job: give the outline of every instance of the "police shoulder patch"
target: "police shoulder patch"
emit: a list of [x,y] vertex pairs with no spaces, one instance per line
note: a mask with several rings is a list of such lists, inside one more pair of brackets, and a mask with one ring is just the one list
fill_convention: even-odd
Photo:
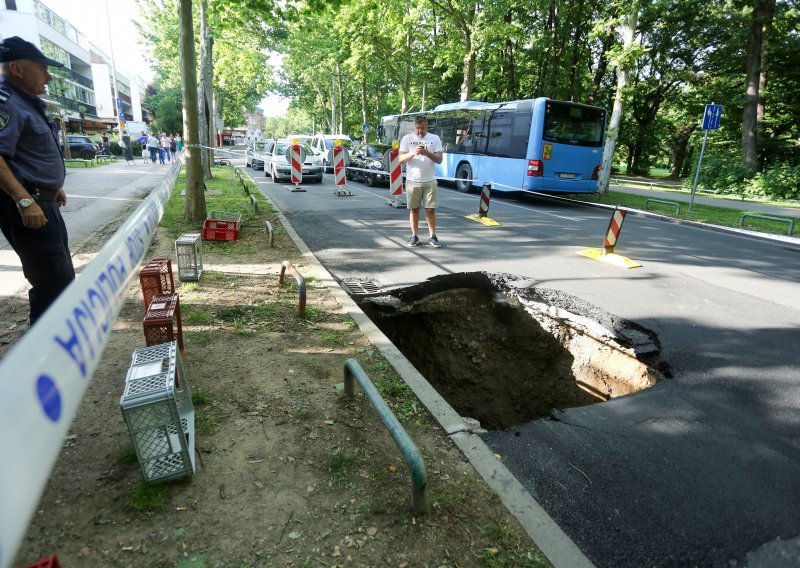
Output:
[[0,130],[1,130],[6,127],[9,121],[9,116],[7,113],[0,111]]
[[12,96],[12,92],[6,88],[4,87],[0,87],[0,102],[5,102]]

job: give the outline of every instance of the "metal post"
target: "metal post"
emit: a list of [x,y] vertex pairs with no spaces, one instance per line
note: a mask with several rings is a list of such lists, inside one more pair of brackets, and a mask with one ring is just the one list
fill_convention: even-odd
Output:
[[698,164],[689,202],[688,211],[691,212],[698,183],[699,176],[702,164],[702,161],[706,144],[708,134],[708,130],[705,130],[703,142],[701,149],[701,152],[699,157]]

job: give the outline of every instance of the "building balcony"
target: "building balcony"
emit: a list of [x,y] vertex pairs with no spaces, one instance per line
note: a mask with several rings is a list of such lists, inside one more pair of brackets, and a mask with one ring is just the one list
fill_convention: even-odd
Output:
[[58,100],[62,107],[62,108],[71,110],[80,113],[97,116],[97,110],[95,106],[71,99],[61,95]]
[[65,67],[62,70],[67,76],[70,79],[81,85],[90,89],[93,89],[93,81],[78,73],[72,70]]

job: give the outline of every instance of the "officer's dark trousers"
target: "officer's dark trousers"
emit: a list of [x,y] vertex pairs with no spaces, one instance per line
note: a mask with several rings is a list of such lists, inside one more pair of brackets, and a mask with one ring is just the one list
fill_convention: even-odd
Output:
[[38,201],[48,221],[46,225],[39,229],[25,228],[16,205],[3,194],[0,204],[0,229],[21,260],[24,275],[32,287],[29,292],[30,318],[31,326],[40,317],[59,295],[76,277],[68,245],[67,230],[56,202]]

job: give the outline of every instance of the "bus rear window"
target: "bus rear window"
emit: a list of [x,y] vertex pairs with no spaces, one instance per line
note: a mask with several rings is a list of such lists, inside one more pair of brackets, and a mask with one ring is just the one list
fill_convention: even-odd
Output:
[[552,101],[548,101],[546,106],[543,133],[543,139],[550,142],[560,143],[581,146],[598,147],[602,145],[605,120],[605,110]]

